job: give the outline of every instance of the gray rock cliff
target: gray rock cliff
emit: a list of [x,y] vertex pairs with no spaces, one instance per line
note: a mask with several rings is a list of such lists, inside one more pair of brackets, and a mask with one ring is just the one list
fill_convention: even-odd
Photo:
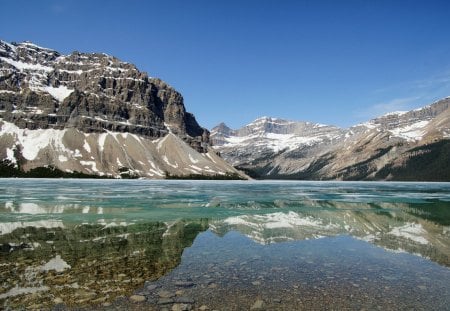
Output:
[[113,177],[126,177],[164,178],[170,176],[206,175],[226,178],[242,174],[224,161],[209,146],[209,132],[198,124],[193,114],[186,112],[182,95],[162,80],[150,77],[132,65],[107,54],[74,52],[69,55],[63,55],[53,50],[41,47],[29,42],[11,44],[0,40],[0,176],[11,176],[41,168],[57,169],[64,174],[83,174]]
[[108,55],[96,53],[90,54],[75,52],[69,55],[62,55],[55,51],[37,46],[28,42],[10,44],[0,40],[0,116],[3,120],[16,124],[19,128],[36,129],[61,129],[70,127],[86,132],[104,132],[105,130],[137,134],[153,138],[161,137],[172,131],[199,151],[204,152],[209,139],[209,134],[207,130],[199,126],[193,115],[186,112],[182,95],[162,80],[150,77],[145,73],[138,70],[135,66]]

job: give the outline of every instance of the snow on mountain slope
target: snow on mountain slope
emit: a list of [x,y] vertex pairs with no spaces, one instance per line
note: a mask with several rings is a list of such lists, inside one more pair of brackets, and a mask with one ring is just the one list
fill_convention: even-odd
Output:
[[249,161],[265,155],[291,151],[300,148],[311,148],[320,144],[328,144],[333,141],[341,139],[346,132],[336,127],[306,122],[299,122],[289,121],[275,118],[263,117],[258,119],[238,130],[234,130],[228,131],[226,125],[219,126],[212,129],[210,136],[214,147],[228,160],[234,165],[239,165],[246,161],[246,157],[240,155],[248,153],[251,157]]
[[90,174],[120,178],[123,174],[149,178],[164,178],[167,173],[174,175],[188,175],[192,174],[213,175],[222,175],[239,173],[221,159],[212,158],[211,152],[202,154],[193,149],[174,134],[169,134],[162,138],[152,140],[135,134],[114,132],[96,133],[84,133],[76,129],[70,128],[60,130],[50,129],[39,129],[35,130],[21,129],[11,123],[0,121],[0,144],[6,148],[0,151],[0,158],[8,159],[10,163],[17,168],[20,162],[23,169],[27,171],[34,168],[52,166],[68,173],[78,172]]
[[[411,157],[422,156],[431,152],[427,146],[450,138],[450,98],[446,98],[425,107],[406,112],[393,112],[346,129],[306,122],[298,122],[266,117],[260,118],[236,131],[222,123],[211,130],[211,139],[216,150],[230,163],[247,171],[257,178],[334,179],[384,179],[394,178],[386,171],[407,167]],[[443,159],[445,153],[440,153],[432,159]],[[410,173],[408,178],[414,180],[414,174]],[[424,150],[416,151],[417,147]]]

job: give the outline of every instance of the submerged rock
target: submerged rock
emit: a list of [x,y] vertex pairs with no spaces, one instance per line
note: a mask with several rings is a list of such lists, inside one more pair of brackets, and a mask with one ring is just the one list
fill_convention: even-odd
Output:
[[251,310],[263,310],[265,308],[265,304],[263,300],[259,299],[255,301],[255,302],[250,309]]
[[142,302],[146,300],[146,297],[141,295],[133,295],[129,297],[130,301],[137,303]]

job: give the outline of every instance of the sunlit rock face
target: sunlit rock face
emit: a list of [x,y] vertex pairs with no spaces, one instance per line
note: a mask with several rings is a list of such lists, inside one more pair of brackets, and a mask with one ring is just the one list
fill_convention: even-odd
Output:
[[168,133],[169,129],[183,137],[197,142],[200,149],[202,142],[208,143],[208,132],[199,126],[192,115],[186,112],[181,94],[160,79],[150,77],[144,72],[140,72],[135,66],[103,53],[84,53],[74,52],[68,55],[62,55],[56,51],[38,46],[29,42],[10,44],[1,40],[0,45],[0,68],[3,78],[0,83],[0,93],[2,116],[5,121],[14,123],[21,128],[36,129],[62,129],[68,127],[76,128],[86,132],[102,132],[106,129],[115,132],[124,132],[152,137],[161,137]]
[[394,112],[345,129],[332,126],[307,122],[299,122],[267,117],[260,118],[237,130],[231,129],[223,123],[212,129],[211,138],[216,150],[230,163],[245,170],[255,178],[269,179],[360,180],[405,180],[446,181],[450,180],[449,161],[448,153],[450,149],[450,98],[445,98],[423,108],[404,112]]
[[74,52],[68,55],[27,42],[11,44],[0,40],[0,176],[14,176],[18,174],[14,169],[27,172],[34,168],[51,167],[68,174],[76,172],[91,175],[115,177],[132,177],[163,178],[167,175],[216,175],[237,174],[235,170],[209,150],[209,132],[198,124],[194,116],[186,111],[182,95],[162,80],[150,77],[144,72],[139,71],[135,66],[108,55],[99,53],[84,53]]
[[[138,224],[110,223],[103,225],[80,225],[70,228],[62,223],[48,222],[29,223],[6,234],[0,235],[1,255],[0,263],[2,279],[2,288],[0,294],[0,300],[9,307],[43,309],[56,304],[54,299],[68,306],[77,307],[85,305],[96,305],[111,301],[122,295],[130,295],[137,287],[142,286],[146,280],[154,280],[170,271],[179,264],[184,248],[190,246],[198,233],[206,230],[208,225],[206,221],[178,222],[167,224],[160,222]],[[40,295],[26,295],[34,292]]]

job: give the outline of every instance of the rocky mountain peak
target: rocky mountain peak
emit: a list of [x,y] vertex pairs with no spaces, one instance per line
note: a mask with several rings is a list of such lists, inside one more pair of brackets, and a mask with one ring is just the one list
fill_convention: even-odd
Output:
[[217,135],[228,136],[232,134],[233,130],[229,127],[223,122],[219,124],[211,129],[211,135]]
[[57,176],[61,177],[98,176],[120,178],[159,178],[206,175],[218,178],[246,177],[228,164],[209,148],[209,132],[198,124],[193,114],[186,111],[182,95],[167,83],[138,70],[134,65],[103,53],[83,53],[76,51],[65,56],[51,49],[40,47],[30,42],[14,43],[0,41],[0,176]]
[[85,132],[102,132],[106,130],[132,133],[156,138],[166,135],[169,131],[178,135],[199,151],[205,151],[209,140],[209,132],[198,124],[194,116],[185,110],[183,98],[175,89],[160,79],[150,77],[145,73],[140,71],[133,65],[103,53],[81,53],[76,51],[68,55],[63,55],[51,49],[40,47],[30,42],[12,43],[0,41],[0,75],[4,78],[0,79],[0,118],[15,124],[20,128],[39,129],[73,127]]

